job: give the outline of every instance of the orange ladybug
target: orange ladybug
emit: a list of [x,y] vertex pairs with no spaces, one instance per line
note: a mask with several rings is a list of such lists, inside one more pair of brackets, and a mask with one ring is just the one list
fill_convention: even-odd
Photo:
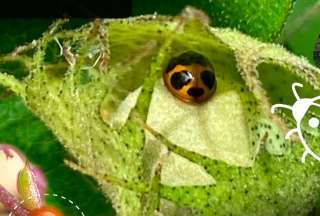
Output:
[[207,101],[215,93],[217,86],[216,79],[213,66],[210,64],[209,60],[202,55],[193,51],[188,51],[183,53],[178,56],[171,59],[164,73],[163,74],[163,78],[165,85],[172,94],[179,99],[187,103],[198,104]]
[[51,207],[42,207],[40,208],[39,208],[32,210],[30,216],[63,216],[63,215],[60,211],[55,208]]

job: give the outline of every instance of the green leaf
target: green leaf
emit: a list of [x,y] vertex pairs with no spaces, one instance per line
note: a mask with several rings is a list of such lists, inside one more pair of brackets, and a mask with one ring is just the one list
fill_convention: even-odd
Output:
[[[111,199],[118,215],[149,215],[153,212],[167,212],[169,208],[178,215],[223,215],[227,214],[242,215],[306,215],[314,206],[320,190],[319,179],[320,165],[309,155],[305,164],[300,162],[304,149],[299,141],[283,139],[286,131],[296,126],[290,110],[272,115],[270,111],[272,103],[292,104],[295,100],[291,93],[292,81],[302,82],[304,86],[299,95],[309,97],[320,94],[320,71],[305,60],[288,52],[279,45],[264,43],[231,29],[209,27],[192,15],[202,13],[189,8],[187,17],[185,10],[182,16],[145,16],[126,19],[116,19],[96,20],[73,30],[64,30],[62,21],[55,22],[51,27],[37,42],[31,58],[27,59],[25,53],[21,53],[16,59],[23,61],[30,70],[31,75],[21,81],[0,73],[0,84],[23,94],[24,102],[35,115],[42,120],[69,153],[63,154],[50,145],[37,145],[45,156],[43,164],[52,163],[62,164],[62,158],[66,159],[69,166],[93,178],[98,182],[103,193]],[[217,93],[204,105],[193,106],[184,103],[173,97],[163,85],[161,77],[170,59],[188,50],[196,51],[207,57],[216,69]],[[319,138],[316,131],[309,131],[306,126],[302,128],[313,150],[320,153]],[[181,175],[172,167],[171,161],[178,161],[180,167],[189,171]],[[199,185],[192,169],[196,170],[207,179]],[[52,175],[51,184],[57,183],[63,171]],[[193,140],[199,140],[199,146],[206,147],[208,151],[198,151]],[[60,50],[49,48],[63,46],[63,58],[54,53]],[[52,59],[46,58],[48,50],[53,50]],[[31,152],[26,151],[35,160],[42,160]],[[312,109],[312,115],[319,117],[319,113]],[[235,155],[234,148],[239,152],[238,159]],[[193,180],[186,182],[186,175]],[[165,107],[159,112],[159,106]],[[58,191],[56,186],[51,188]]]
[[318,0],[314,0],[306,1],[300,0],[295,3],[292,14],[290,14],[282,32],[280,40],[290,50],[298,55],[302,55],[306,57],[310,62],[314,63],[313,52],[315,48],[317,40],[320,34],[320,12],[319,14],[320,7],[320,3]]
[[[104,215],[114,215],[114,212],[109,202],[102,195],[95,181],[72,170],[64,164],[64,159],[69,157],[61,145],[44,124],[43,122],[32,113],[30,111],[19,97],[15,96],[7,89],[1,88],[0,93],[1,97],[0,102],[0,143],[5,143],[13,145],[19,148],[27,157],[29,161],[37,165],[43,170],[48,182],[48,195],[46,197],[46,204],[56,206],[60,209],[67,215],[80,215],[78,210],[66,200],[62,199],[61,196],[71,200],[88,216],[95,215],[95,216]],[[41,36],[42,32],[47,28],[51,20],[2,20],[0,23],[0,29],[5,33],[0,35],[0,47],[1,53],[9,52],[17,46],[29,42]],[[4,63],[2,69],[8,72],[20,79],[24,79],[20,70],[23,63],[19,62],[12,64]],[[84,23],[84,20],[76,20],[71,24],[72,28],[80,23]],[[52,196],[57,193],[59,197]],[[24,71],[26,70],[23,65]]]
[[192,0],[180,0],[176,1],[164,0],[133,0],[133,14],[136,15],[147,14],[156,12],[160,14],[167,14],[174,15],[181,11],[185,6],[190,5],[203,10],[212,20],[213,26],[220,27],[226,27],[235,28],[247,34],[258,38],[263,41],[271,42],[277,38],[293,6],[293,0],[274,1],[266,0],[231,0],[227,1],[223,0],[200,0],[196,1]]

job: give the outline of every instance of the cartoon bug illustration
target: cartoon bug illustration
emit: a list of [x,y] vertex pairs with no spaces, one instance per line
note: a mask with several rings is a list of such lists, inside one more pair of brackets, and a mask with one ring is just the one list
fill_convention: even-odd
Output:
[[[309,109],[312,105],[320,108],[320,104],[315,103],[315,101],[319,100],[320,96],[317,96],[313,98],[300,98],[296,90],[296,87],[302,87],[304,86],[300,83],[293,83],[292,86],[292,90],[294,95],[297,100],[297,101],[291,106],[284,104],[276,104],[271,107],[271,112],[274,113],[276,108],[283,108],[290,109],[294,118],[296,122],[297,127],[293,129],[289,130],[285,137],[285,139],[289,139],[289,138],[292,134],[297,133],[305,149],[301,159],[302,163],[306,162],[305,161],[306,156],[309,154],[316,159],[320,161],[320,156],[313,152],[307,144],[303,136],[301,128],[301,122],[303,118]],[[319,119],[315,117],[311,117],[308,122],[308,125],[313,128],[317,128],[319,125]]]

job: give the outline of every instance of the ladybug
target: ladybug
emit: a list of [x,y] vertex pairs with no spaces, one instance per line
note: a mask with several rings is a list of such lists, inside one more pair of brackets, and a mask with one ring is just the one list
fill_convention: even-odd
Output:
[[192,51],[187,51],[175,57],[170,60],[166,69],[163,74],[163,78],[165,85],[172,94],[174,96],[183,101],[187,103],[194,104],[198,104],[206,101],[216,92],[217,84],[214,69],[207,58],[200,54],[196,52]]
[[317,66],[320,67],[320,35],[319,35],[317,40],[316,43],[313,54],[314,60]]

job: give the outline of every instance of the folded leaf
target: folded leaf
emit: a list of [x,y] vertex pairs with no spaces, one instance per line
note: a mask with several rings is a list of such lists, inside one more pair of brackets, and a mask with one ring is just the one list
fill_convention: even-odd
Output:
[[[35,48],[30,48],[33,53],[29,76],[21,81],[11,82],[13,78],[0,73],[0,83],[23,95],[26,104],[53,132],[71,155],[67,164],[97,180],[106,196],[110,197],[118,215],[148,215],[168,209],[201,215],[281,215],[306,214],[313,206],[320,190],[318,182],[319,166],[310,156],[304,165],[299,161],[304,147],[294,140],[290,141],[284,139],[284,135],[294,122],[290,112],[272,116],[270,110],[271,104],[281,101],[289,104],[293,101],[289,82],[296,79],[306,85],[303,94],[319,95],[319,70],[311,65],[306,60],[293,55],[278,45],[264,43],[231,29],[212,28],[194,16],[188,16],[184,13],[178,17],[160,16],[146,16],[124,19],[97,20],[74,30],[64,30],[58,21],[36,43]],[[216,68],[217,92],[204,106],[193,106],[183,103],[169,94],[161,83],[162,74],[171,58],[187,50],[193,50],[205,55]],[[187,160],[186,166],[190,166],[189,162],[202,167],[204,173],[213,177],[216,183],[202,186],[194,185],[191,180],[187,185],[163,185],[161,170],[167,168],[166,160],[171,151]],[[130,93],[141,87],[141,91],[135,100],[129,101],[129,109],[121,110],[122,104]],[[154,147],[146,138],[146,130],[154,136],[160,144]],[[51,60],[47,55],[48,47],[54,46],[57,53]],[[315,150],[319,150],[316,136],[309,143]],[[177,182],[181,176],[171,171],[172,179]],[[162,154],[161,148],[166,148],[169,153]]]

